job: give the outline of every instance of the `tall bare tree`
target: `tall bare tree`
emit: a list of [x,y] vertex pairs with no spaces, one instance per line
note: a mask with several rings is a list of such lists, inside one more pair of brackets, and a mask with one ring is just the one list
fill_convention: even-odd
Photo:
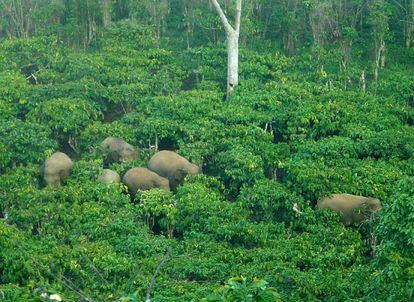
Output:
[[385,67],[387,46],[386,48],[386,38],[389,31],[389,14],[385,8],[386,3],[385,0],[371,0],[368,2],[368,6],[370,17],[370,22],[374,45],[374,77],[377,82],[380,69]]
[[239,54],[239,40],[240,32],[241,14],[242,0],[236,0],[236,12],[235,23],[234,27],[232,27],[217,0],[211,0],[212,5],[218,16],[219,16],[226,33],[227,47],[228,56],[227,69],[227,98],[229,98],[239,81],[238,76]]
[[405,14],[406,18],[404,27],[405,37],[405,43],[407,48],[410,48],[412,44],[413,35],[414,31],[414,0],[406,0],[405,10]]
[[32,23],[32,15],[37,6],[37,3],[30,0],[0,0],[0,21],[4,21],[6,24],[8,23],[7,35],[10,37],[15,36],[22,38],[28,38],[33,28]]
[[105,28],[109,26],[111,22],[111,0],[103,0],[103,4],[102,2],[103,8],[103,16],[102,20],[103,24],[103,28],[104,26]]

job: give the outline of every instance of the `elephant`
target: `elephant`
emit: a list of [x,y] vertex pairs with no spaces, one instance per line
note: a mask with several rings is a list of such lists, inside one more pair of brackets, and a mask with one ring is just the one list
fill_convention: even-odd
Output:
[[138,150],[134,147],[123,140],[119,138],[113,137],[108,137],[102,141],[101,145],[101,149],[107,156],[104,163],[120,162],[124,161],[126,162],[130,162],[134,160],[138,157]]
[[370,218],[372,214],[381,210],[381,204],[380,200],[375,198],[369,197],[360,196],[348,194],[333,194],[332,196],[326,197],[322,199],[317,203],[317,207],[322,209],[327,208],[337,212],[341,213],[341,219],[342,223],[346,225],[355,224],[359,224]]
[[172,151],[163,150],[158,152],[152,156],[148,164],[148,168],[163,177],[168,178],[171,189],[175,190],[178,186],[182,184],[186,175],[194,175],[202,173],[201,167],[191,163],[183,157]]
[[129,170],[126,173],[123,177],[122,181],[128,188],[133,197],[138,190],[149,190],[153,188],[157,188],[165,190],[170,192],[170,188],[168,180],[166,178],[162,177],[146,168],[137,167]]
[[63,180],[67,178],[70,174],[73,163],[71,159],[64,153],[60,152],[56,152],[49,157],[45,162],[42,169],[42,173],[45,181],[49,186],[56,186],[60,185]]
[[119,174],[116,172],[112,170],[108,169],[104,169],[103,173],[97,177],[98,181],[106,184],[115,183],[120,183],[121,180]]

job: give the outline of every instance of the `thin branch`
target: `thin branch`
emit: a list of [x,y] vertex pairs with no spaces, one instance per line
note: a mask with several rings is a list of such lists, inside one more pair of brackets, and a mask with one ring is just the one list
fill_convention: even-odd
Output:
[[413,25],[414,25],[414,22],[406,20],[397,20],[400,22],[407,23]]
[[99,270],[89,258],[82,252],[81,253],[82,257],[87,261],[89,265],[93,270],[98,277],[107,285],[110,285],[110,283],[104,278],[102,274]]
[[399,2],[395,0],[392,0],[392,2],[393,2],[399,6],[403,11],[407,12],[407,9]]
[[170,246],[167,251],[164,255],[162,260],[159,262],[155,271],[147,288],[145,302],[149,302],[151,301],[150,297],[151,297],[152,288],[154,285],[157,277],[161,270],[161,269],[166,263],[169,260],[172,247]]
[[142,272],[138,264],[136,264],[133,271],[134,272],[126,284],[127,284],[126,289],[125,287],[125,292],[129,292],[131,287],[132,286],[134,282],[137,277],[141,277],[140,278],[143,284],[147,282],[146,281],[145,277]]
[[228,20],[221,8],[217,0],[211,0],[211,2],[216,12],[220,18],[224,27],[226,32],[229,34],[234,31],[233,27],[232,27],[228,21]]

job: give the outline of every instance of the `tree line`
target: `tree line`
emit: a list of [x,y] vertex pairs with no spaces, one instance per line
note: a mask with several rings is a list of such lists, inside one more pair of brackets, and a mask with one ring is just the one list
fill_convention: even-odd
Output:
[[[308,45],[316,45],[322,47],[332,44],[338,45],[344,53],[344,65],[349,59],[352,47],[360,39],[370,39],[373,50],[374,59],[380,60],[387,47],[387,42],[394,40],[408,48],[412,47],[414,27],[414,0],[243,0],[241,43],[252,46],[259,39],[268,40],[281,47],[286,54],[293,54]],[[223,41],[223,29],[214,10],[215,1],[181,0],[143,0],[139,1],[127,0],[0,0],[0,37],[16,37],[25,38],[41,34],[57,33],[63,41],[81,47],[88,47],[101,30],[115,21],[129,20],[152,26],[155,38],[173,38],[189,48],[206,43],[217,44]],[[236,14],[234,0],[219,1],[225,14],[229,14],[233,21]]]
[[[9,37],[27,38],[37,35],[57,35],[62,42],[72,46],[88,48],[111,22],[124,20],[149,26],[156,40],[170,42],[174,45],[190,48],[207,43],[217,45],[223,42],[222,30],[225,32],[228,53],[227,76],[227,99],[238,84],[239,43],[252,48],[263,47],[267,45],[275,46],[283,50],[286,55],[293,55],[305,47],[334,48],[339,50],[341,69],[346,69],[353,56],[361,57],[361,53],[371,58],[373,78],[377,81],[380,68],[385,68],[388,44],[396,45],[400,44],[411,49],[414,26],[414,0],[303,0],[244,0],[224,0],[220,3],[216,0],[197,1],[193,0],[145,0],[141,1],[125,0],[0,0],[0,37]],[[365,71],[361,71],[360,84],[365,88]],[[240,24],[243,23],[243,34],[240,42]],[[231,17],[234,21],[233,25],[229,21]]]

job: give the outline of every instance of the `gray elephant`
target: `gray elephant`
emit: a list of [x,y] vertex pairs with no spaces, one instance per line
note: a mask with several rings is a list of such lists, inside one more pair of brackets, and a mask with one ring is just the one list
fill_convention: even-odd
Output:
[[163,177],[167,178],[169,181],[171,189],[175,190],[176,188],[184,182],[184,178],[188,175],[194,175],[202,173],[201,167],[191,163],[183,157],[172,151],[163,150],[165,151],[160,151],[153,155],[148,164],[148,168]]
[[121,181],[120,177],[118,173],[112,170],[108,169],[104,169],[103,173],[98,176],[97,180],[100,182],[107,184],[114,183],[118,183]]
[[56,152],[49,157],[45,162],[42,169],[42,173],[45,181],[49,186],[57,186],[61,184],[70,174],[73,163],[71,159],[64,153],[60,152]]
[[134,195],[139,190],[149,190],[153,188],[157,188],[162,189],[168,191],[170,190],[169,182],[166,178],[162,177],[146,168],[142,168],[138,167],[139,168],[133,168],[127,171],[123,177],[122,181],[128,188],[131,194]]
[[101,145],[101,149],[107,156],[104,163],[120,162],[124,161],[126,162],[130,162],[134,160],[138,157],[138,150],[134,147],[120,138],[113,137],[109,137],[102,141]]
[[359,196],[348,194],[333,194],[332,196],[326,197],[320,200],[317,205],[318,208],[327,208],[342,214],[341,221],[346,225],[355,224],[353,223],[359,224],[366,220],[370,218],[372,214],[381,210],[381,204],[379,199],[369,197]]

